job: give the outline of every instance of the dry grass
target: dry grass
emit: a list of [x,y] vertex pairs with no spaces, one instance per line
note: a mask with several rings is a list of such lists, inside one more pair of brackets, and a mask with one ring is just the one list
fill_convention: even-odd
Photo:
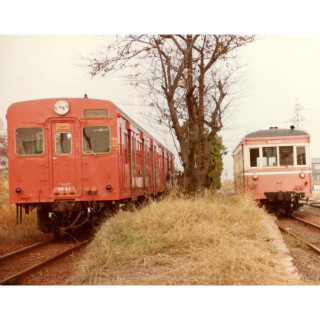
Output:
[[16,212],[15,205],[10,205],[8,199],[8,184],[7,177],[1,175],[0,178],[0,244],[23,239],[31,236],[41,234],[37,229],[37,221],[35,212],[28,215],[23,214],[23,223],[16,225]]
[[228,195],[233,194],[235,193],[234,186],[234,181],[232,180],[225,180],[221,181],[221,190],[220,188],[219,193],[226,194]]
[[70,284],[123,285],[260,285],[295,284],[281,263],[279,254],[271,242],[264,239],[271,238],[262,221],[262,216],[267,213],[257,207],[253,201],[247,196],[228,197],[214,196],[209,193],[194,199],[169,197],[160,202],[152,202],[147,206],[137,212],[122,212],[112,218],[103,225],[90,245],[83,259],[79,263],[75,274],[70,280]]

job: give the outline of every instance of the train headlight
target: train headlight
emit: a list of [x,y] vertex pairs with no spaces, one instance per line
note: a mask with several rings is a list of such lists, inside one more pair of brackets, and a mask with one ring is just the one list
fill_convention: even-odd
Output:
[[112,186],[111,185],[107,185],[106,188],[109,192],[112,188]]
[[258,178],[258,174],[255,174],[251,177],[255,180],[259,179]]
[[305,176],[305,174],[302,170],[302,172],[300,172],[299,176],[302,178],[306,177]]
[[21,189],[19,186],[17,189],[16,187],[16,193],[20,194],[22,190]]
[[67,101],[63,100],[60,100],[55,103],[54,108],[55,112],[59,115],[66,115],[64,114],[68,113],[69,109],[69,103]]

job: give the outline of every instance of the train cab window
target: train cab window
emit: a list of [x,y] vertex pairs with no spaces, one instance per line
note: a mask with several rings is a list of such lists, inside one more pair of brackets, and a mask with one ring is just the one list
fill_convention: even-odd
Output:
[[56,154],[61,155],[71,154],[72,150],[72,134],[67,132],[57,132],[55,136],[55,150]]
[[42,128],[17,128],[15,131],[15,145],[16,143],[15,149],[17,154],[20,155],[36,155],[43,154],[44,150],[44,145],[43,132]]
[[275,147],[264,147],[262,148],[263,154],[263,166],[266,167],[272,167],[277,166],[277,148]]
[[303,147],[296,147],[297,164],[298,165],[306,165],[306,153],[304,145]]
[[260,165],[259,148],[254,148],[250,149],[250,167],[258,167]]
[[95,154],[100,153],[108,153],[110,150],[110,128],[107,126],[88,126],[83,128],[83,152],[88,154],[91,153]]
[[280,146],[279,148],[280,166],[285,166],[292,165],[294,164],[293,151],[293,146]]

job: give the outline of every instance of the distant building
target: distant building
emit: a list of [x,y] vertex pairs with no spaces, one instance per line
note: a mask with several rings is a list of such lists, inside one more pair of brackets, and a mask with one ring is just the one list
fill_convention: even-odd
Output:
[[320,158],[313,158],[311,159],[312,169],[312,174],[313,192],[316,193],[320,193]]

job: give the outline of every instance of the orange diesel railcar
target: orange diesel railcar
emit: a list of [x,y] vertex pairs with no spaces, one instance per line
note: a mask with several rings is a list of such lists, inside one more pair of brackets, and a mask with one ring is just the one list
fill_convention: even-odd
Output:
[[282,209],[289,213],[295,210],[300,206],[299,199],[311,197],[312,192],[310,146],[310,137],[308,133],[304,131],[295,129],[293,126],[289,129],[279,129],[275,127],[250,133],[244,137],[233,153],[234,161],[234,180],[236,194],[242,191],[249,192],[253,198],[259,200],[274,209]]
[[8,133],[9,195],[10,202],[17,204],[17,222],[21,222],[22,207],[28,213],[30,208],[37,209],[39,229],[45,232],[57,232],[68,229],[73,229],[83,224],[96,214],[117,208],[128,203],[140,200],[149,195],[156,195],[170,189],[173,185],[174,171],[174,155],[151,136],[110,101],[85,98],[44,99],[14,103],[7,110]]

